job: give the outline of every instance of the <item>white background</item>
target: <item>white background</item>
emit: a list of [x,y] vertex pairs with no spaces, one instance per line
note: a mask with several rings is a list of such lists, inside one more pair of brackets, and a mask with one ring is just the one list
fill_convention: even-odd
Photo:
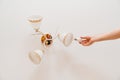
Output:
[[40,44],[39,37],[32,36],[33,29],[32,29],[27,20],[27,16],[28,17],[32,15],[38,15],[43,16],[43,22],[42,20],[41,30],[46,33],[49,32],[54,35],[54,34],[59,27],[59,31],[64,32],[71,32],[73,33],[75,37],[90,35],[100,34],[111,31],[117,28],[120,28],[120,1],[118,0],[0,0],[0,80],[120,80],[120,41],[119,39],[117,40],[101,42],[93,44],[92,46],[86,47],[79,45],[77,42],[73,41],[71,45],[69,47],[65,47],[58,39],[55,40],[53,45],[47,53],[43,60],[42,60],[41,64],[36,65],[31,62],[28,57],[28,52],[35,49],[39,49],[40,48]]

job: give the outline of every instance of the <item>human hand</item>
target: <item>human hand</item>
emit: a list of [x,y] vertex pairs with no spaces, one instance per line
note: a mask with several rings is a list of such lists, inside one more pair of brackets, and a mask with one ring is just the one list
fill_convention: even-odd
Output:
[[93,41],[92,37],[88,36],[83,36],[85,37],[79,37],[82,39],[78,42],[82,45],[85,46],[89,46],[94,43],[94,39]]

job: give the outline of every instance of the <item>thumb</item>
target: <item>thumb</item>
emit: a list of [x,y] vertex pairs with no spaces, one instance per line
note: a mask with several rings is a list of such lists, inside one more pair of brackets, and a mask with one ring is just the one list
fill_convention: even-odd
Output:
[[90,37],[88,36],[84,36],[86,37],[79,37],[82,39],[90,39]]

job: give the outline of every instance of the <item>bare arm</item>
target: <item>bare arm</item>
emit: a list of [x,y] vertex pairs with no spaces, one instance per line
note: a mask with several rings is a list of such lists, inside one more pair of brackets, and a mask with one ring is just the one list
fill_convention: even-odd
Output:
[[82,41],[78,42],[84,46],[88,46],[96,42],[108,40],[112,40],[120,38],[120,29],[116,29],[118,30],[114,30],[114,31],[102,34],[93,36],[89,36],[81,37]]
[[111,32],[106,33],[92,37],[92,38],[95,42],[107,40],[111,40],[120,38],[120,29],[116,29],[118,30],[115,30]]

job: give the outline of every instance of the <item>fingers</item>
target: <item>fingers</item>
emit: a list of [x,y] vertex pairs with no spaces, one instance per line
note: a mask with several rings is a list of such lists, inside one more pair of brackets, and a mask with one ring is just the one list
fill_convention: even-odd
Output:
[[84,46],[88,46],[92,44],[91,42],[86,42],[84,43],[80,43]]
[[85,46],[89,45],[89,41],[85,40],[84,40],[79,43],[84,46]]
[[88,40],[92,37],[87,36],[83,37],[79,37],[82,39],[86,39]]
[[79,37],[81,38],[81,41],[79,43],[84,46],[88,46],[92,44],[91,37],[87,36],[83,37]]
[[81,44],[81,43],[85,43],[89,40],[86,39],[82,39],[78,42]]
[[87,36],[83,37],[80,37],[81,39],[80,43],[86,43],[90,41],[91,37]]

